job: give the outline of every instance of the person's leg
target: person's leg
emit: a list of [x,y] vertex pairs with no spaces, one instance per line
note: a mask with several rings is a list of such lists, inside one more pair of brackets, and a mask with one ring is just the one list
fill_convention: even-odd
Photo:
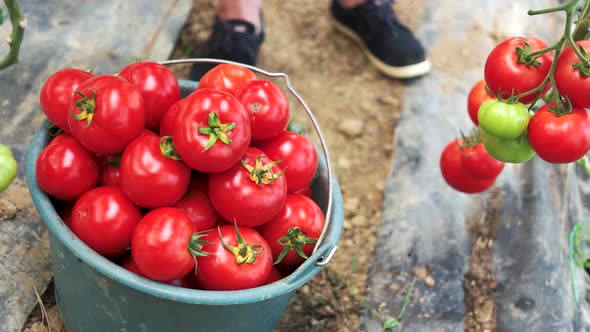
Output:
[[[262,0],[217,0],[217,11],[212,31],[207,41],[202,45],[201,49],[194,54],[195,57],[228,60],[255,66],[260,46],[264,39],[263,23],[261,13]],[[198,80],[209,70],[215,65],[207,64],[195,64],[192,68],[189,78],[193,80]]]
[[373,65],[379,70],[390,77],[404,79],[422,76],[430,71],[431,65],[426,56],[422,46],[409,29],[399,22],[393,11],[391,0],[332,0],[331,11],[336,29],[351,38],[359,44]]

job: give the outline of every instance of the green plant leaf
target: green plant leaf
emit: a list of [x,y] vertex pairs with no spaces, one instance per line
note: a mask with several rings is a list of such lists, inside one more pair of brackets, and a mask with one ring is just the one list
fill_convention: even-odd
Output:
[[383,329],[385,330],[392,329],[399,325],[399,321],[397,319],[393,318],[388,320],[387,320],[383,322]]
[[0,9],[0,25],[2,25],[4,21],[3,11],[1,7]]

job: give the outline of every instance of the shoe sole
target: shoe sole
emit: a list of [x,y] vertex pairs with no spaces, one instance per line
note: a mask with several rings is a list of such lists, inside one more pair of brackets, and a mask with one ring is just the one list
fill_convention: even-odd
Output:
[[352,30],[347,27],[336,20],[332,18],[332,22],[337,31],[343,34],[355,42],[362,50],[372,64],[380,71],[390,77],[400,79],[409,79],[422,76],[428,73],[431,69],[431,64],[428,60],[418,63],[402,67],[392,66],[382,61],[372,54],[370,50],[365,45],[361,38]]

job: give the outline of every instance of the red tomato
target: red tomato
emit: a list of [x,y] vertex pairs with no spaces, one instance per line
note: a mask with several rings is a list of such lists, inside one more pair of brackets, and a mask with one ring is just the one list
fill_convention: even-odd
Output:
[[201,176],[192,179],[187,194],[179,201],[172,206],[174,207],[183,210],[191,220],[194,226],[194,233],[211,229],[218,225],[222,220],[211,204],[208,192],[208,176]]
[[89,190],[95,187],[98,181],[99,175],[99,166],[94,156],[83,148],[75,139],[68,134],[61,134],[53,139],[40,153],[36,162],[36,180],[41,190],[53,197],[63,201],[70,201],[76,199]]
[[193,169],[203,172],[220,172],[226,170],[238,162],[248,147],[251,137],[251,130],[248,115],[242,104],[232,95],[222,92],[210,90],[197,90],[187,97],[187,103],[177,115],[174,122],[173,143],[182,160]]
[[309,198],[312,198],[312,190],[311,185],[308,185],[303,188],[297,191],[293,192],[293,193],[297,194],[301,194]]
[[253,80],[244,84],[236,91],[235,95],[245,107],[249,114],[252,134],[252,139],[259,140],[268,139],[275,136],[287,128],[290,119],[290,115],[288,99],[283,93],[280,88],[268,80]]
[[204,244],[202,250],[210,254],[206,256],[196,256],[198,269],[196,276],[196,282],[202,288],[208,290],[233,290],[246,289],[260,286],[264,284],[270,275],[272,267],[272,254],[266,240],[255,230],[248,227],[239,227],[231,225],[223,225],[209,232],[201,239],[212,244]]
[[239,87],[248,81],[255,80],[256,78],[255,74],[247,68],[241,66],[230,64],[220,64],[210,70],[200,79],[197,90],[206,89],[212,89],[227,92],[233,95]]
[[129,65],[122,69],[119,75],[135,85],[141,93],[143,97],[145,105],[145,127],[152,129],[157,129],[160,125],[160,121],[170,106],[180,99],[180,91],[177,79],[173,73],[165,66],[155,62],[138,62]]
[[166,207],[153,210],[144,216],[137,225],[132,238],[131,248],[133,260],[143,275],[150,279],[164,282],[183,277],[195,267],[193,257],[189,250],[189,245],[193,231],[193,224],[183,211],[175,208]]
[[98,186],[113,186],[120,187],[120,168],[117,166],[106,164],[102,164],[100,167],[100,174]]
[[[87,149],[93,152],[109,154],[123,151],[126,145],[141,133],[145,124],[145,109],[142,95],[136,87],[123,78],[111,75],[99,75],[85,81],[76,89],[76,93],[70,106],[70,115],[68,119],[68,124],[71,134]],[[85,95],[83,99],[79,94]]]
[[[552,63],[553,56],[552,52],[545,53],[536,59],[536,64],[532,64],[528,65],[519,61],[519,55],[516,48],[525,49],[526,47],[524,41],[530,46],[531,52],[537,51],[548,47],[545,43],[539,39],[527,37],[512,37],[498,44],[491,52],[486,60],[484,70],[485,81],[490,90],[496,94],[501,94],[502,99],[510,96],[513,91],[515,95],[532,90],[540,85],[548,74]],[[535,97],[534,93],[518,99],[525,104],[531,103]],[[548,90],[550,85],[548,84],[544,89],[543,94]]]
[[76,234],[80,239],[99,254],[109,257],[115,257],[122,254],[129,248],[134,230],[141,217],[141,212],[123,193],[118,187],[99,187],[91,190],[84,194],[75,204],[72,212],[71,225],[72,232]]
[[265,284],[269,284],[280,280],[282,279],[282,277],[278,269],[274,266],[273,266],[269,275],[269,276],[266,281]]
[[[556,86],[561,95],[567,96],[572,104],[579,107],[590,108],[590,94],[588,94],[590,87],[590,78],[588,69],[585,69],[583,64],[572,49],[571,46],[567,46],[559,56],[554,75]],[[582,40],[575,43],[583,48],[588,53],[590,53],[590,40]],[[586,74],[581,71],[586,70]]]
[[490,96],[486,90],[485,80],[480,80],[472,87],[468,95],[467,102],[468,113],[470,118],[475,125],[479,125],[478,116],[477,116],[479,108],[483,102],[496,98],[494,96]]
[[283,207],[279,213],[272,219],[261,227],[260,233],[270,245],[272,251],[275,264],[295,265],[301,263],[311,255],[316,242],[320,235],[325,223],[324,215],[318,205],[312,199],[300,194],[289,194]]
[[297,133],[287,131],[283,131],[278,135],[270,139],[260,143],[260,147],[268,156],[272,160],[281,161],[279,165],[285,172],[285,176],[287,181],[288,192],[295,192],[302,189],[310,183],[316,172],[318,165],[318,158],[316,149],[312,142],[307,137]]
[[139,136],[128,145],[121,158],[120,167],[120,176],[121,188],[134,203],[145,208],[153,208],[169,206],[179,201],[186,192],[190,182],[191,172],[190,168],[180,161],[168,158],[162,152],[160,137],[150,132],[146,131],[144,135]]
[[461,164],[462,154],[460,147],[463,141],[462,139],[456,139],[448,144],[442,152],[439,163],[442,175],[448,185],[458,191],[465,193],[478,193],[486,190],[494,184],[496,178],[484,179],[479,179],[467,174]]
[[40,104],[43,111],[49,120],[58,127],[67,132],[69,129],[68,124],[69,108],[74,92],[80,84],[93,76],[92,74],[87,71],[71,68],[66,68],[53,73],[45,82],[42,87],[40,93]]
[[237,163],[227,171],[211,174],[209,182],[209,196],[212,204],[218,213],[225,219],[236,223],[241,226],[255,227],[267,222],[279,212],[285,202],[287,191],[286,179],[280,175],[281,169],[259,149],[250,147],[243,156],[242,163]]
[[[193,279],[191,271],[186,276],[169,281],[165,282],[170,285],[186,288],[195,288]],[[145,277],[139,269],[133,260],[132,256],[128,256],[123,262],[121,266],[129,271],[134,273],[140,276]]]
[[496,178],[502,171],[504,167],[504,162],[496,160],[486,150],[482,142],[474,146],[467,147],[462,150],[461,161],[461,165],[465,172],[467,174],[480,179],[487,179]]
[[[531,119],[528,126],[528,136],[530,144],[540,158],[551,163],[568,163],[577,161],[585,155],[590,148],[590,117],[585,109],[573,106],[571,112],[563,115],[558,115],[552,112],[547,105],[543,105],[537,111]],[[553,102],[552,107],[556,106]]]
[[186,103],[186,99],[181,99],[174,103],[166,112],[162,118],[160,124],[160,129],[159,133],[161,137],[168,136],[172,136],[174,132],[174,124],[175,118],[182,106]]

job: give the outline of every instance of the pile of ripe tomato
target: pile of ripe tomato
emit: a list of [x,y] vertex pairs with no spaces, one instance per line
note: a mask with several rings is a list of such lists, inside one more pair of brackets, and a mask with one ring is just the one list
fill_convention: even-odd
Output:
[[[590,118],[585,108],[590,107],[590,67],[568,46],[561,51],[558,57],[554,58],[555,52],[539,39],[530,37],[512,37],[496,45],[487,58],[484,69],[484,80],[477,82],[469,92],[467,104],[469,117],[477,127],[470,135],[456,139],[449,143],[443,151],[440,160],[441,172],[445,180],[452,188],[465,193],[476,193],[484,191],[492,185],[506,163],[524,163],[536,155],[548,163],[573,163],[583,158],[590,149]],[[590,49],[590,40],[576,42],[581,54],[585,55]],[[544,101],[538,109],[536,101]]]
[[290,273],[310,255],[325,224],[323,212],[311,197],[311,185],[319,163],[315,145],[302,133],[287,131],[290,114],[288,99],[273,81],[258,79],[250,69],[232,64],[220,64],[203,76],[196,90],[182,99],[177,79],[167,67],[153,62],[139,62],[127,66],[115,75],[96,75],[70,67],[56,72],[44,82],[40,97],[41,106],[48,119],[61,130],[39,154],[36,164],[36,179],[40,188],[52,198],[62,219],[78,238],[98,253],[129,270],[152,280],[183,287],[210,290],[235,290],[256,287],[278,280]]

